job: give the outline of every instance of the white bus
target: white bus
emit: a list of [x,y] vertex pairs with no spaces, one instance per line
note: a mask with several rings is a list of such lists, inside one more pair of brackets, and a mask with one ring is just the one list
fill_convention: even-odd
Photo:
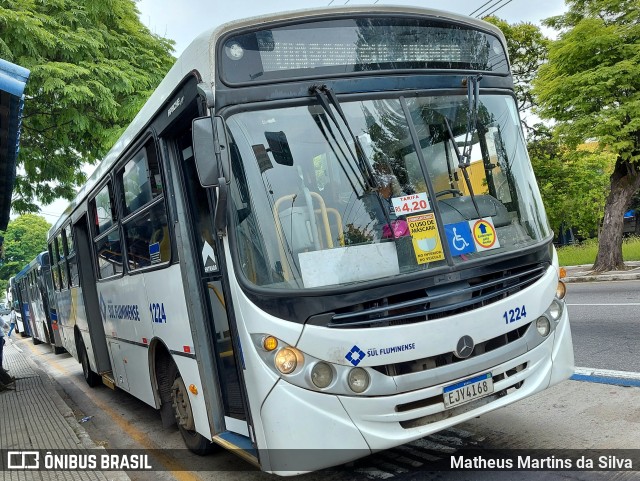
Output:
[[166,424],[176,421],[188,448],[202,454],[217,445],[231,448],[266,471],[284,474],[320,469],[412,441],[532,395],[568,378],[573,372],[572,340],[552,236],[524,143],[503,34],[483,21],[426,9],[367,5],[286,13],[229,23],[198,37],[182,55],[48,235],[59,324],[66,349],[81,362],[89,385],[103,382],[126,391],[159,410]]

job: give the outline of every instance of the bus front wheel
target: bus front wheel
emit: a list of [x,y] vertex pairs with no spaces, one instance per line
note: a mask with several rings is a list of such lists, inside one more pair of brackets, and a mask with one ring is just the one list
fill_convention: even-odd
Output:
[[181,435],[185,444],[190,451],[201,456],[209,454],[215,450],[216,445],[195,431],[195,423],[187,389],[175,363],[172,363],[169,374],[169,379],[172,380],[171,393],[171,401],[174,415]]

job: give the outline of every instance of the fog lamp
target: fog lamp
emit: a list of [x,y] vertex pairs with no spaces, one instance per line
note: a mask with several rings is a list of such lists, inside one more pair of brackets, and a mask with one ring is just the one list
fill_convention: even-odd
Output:
[[333,379],[333,372],[331,368],[328,364],[323,362],[318,362],[320,363],[315,364],[311,372],[311,379],[314,385],[319,388],[325,388],[330,385]]
[[560,281],[558,281],[558,283],[556,291],[556,297],[559,299],[564,299],[564,298],[566,294],[566,286],[564,282]]
[[356,368],[351,369],[348,375],[348,384],[351,390],[356,393],[362,393],[368,388],[370,380],[369,375],[365,369],[356,367]]
[[550,330],[550,323],[549,321],[546,317],[542,316],[536,320],[536,328],[539,333],[542,337],[546,337],[549,334]]
[[548,310],[548,312],[553,321],[557,322],[560,318],[562,314],[563,310],[563,303],[562,303],[558,300],[553,300]]

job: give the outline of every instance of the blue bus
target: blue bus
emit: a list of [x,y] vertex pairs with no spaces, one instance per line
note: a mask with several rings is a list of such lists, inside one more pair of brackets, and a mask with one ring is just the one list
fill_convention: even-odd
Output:
[[38,255],[16,275],[14,280],[21,314],[25,328],[31,336],[34,344],[46,343],[52,346],[56,355],[64,352],[58,328],[56,308],[50,304],[52,288],[51,272],[48,252],[44,251]]

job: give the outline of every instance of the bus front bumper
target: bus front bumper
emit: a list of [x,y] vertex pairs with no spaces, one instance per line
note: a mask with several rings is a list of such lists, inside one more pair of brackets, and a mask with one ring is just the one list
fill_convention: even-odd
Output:
[[410,442],[489,412],[539,392],[570,377],[574,371],[573,349],[566,309],[556,328],[542,344],[522,355],[488,370],[470,374],[470,378],[490,371],[495,381],[493,394],[450,409],[444,407],[443,388],[458,381],[390,396],[371,397],[357,396],[337,396],[303,389],[280,380],[262,405],[261,415],[267,446],[260,454],[263,469],[280,475],[292,475],[342,464],[376,452]]

